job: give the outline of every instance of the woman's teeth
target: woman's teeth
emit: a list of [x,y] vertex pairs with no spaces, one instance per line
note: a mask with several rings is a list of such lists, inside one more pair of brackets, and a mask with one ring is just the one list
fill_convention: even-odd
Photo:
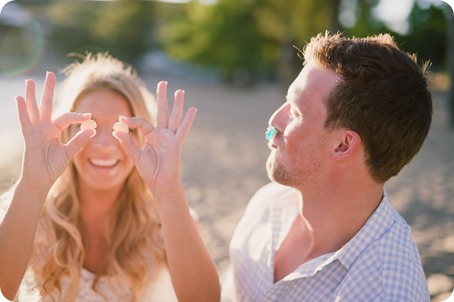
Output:
[[111,167],[117,164],[118,160],[114,159],[108,160],[94,159],[90,159],[91,164],[95,165],[93,166],[106,167]]

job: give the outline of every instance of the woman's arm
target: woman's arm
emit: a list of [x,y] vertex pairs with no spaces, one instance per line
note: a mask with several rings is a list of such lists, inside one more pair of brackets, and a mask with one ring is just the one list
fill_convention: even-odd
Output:
[[169,259],[169,268],[176,293],[180,301],[220,301],[220,285],[215,265],[199,234],[198,230],[188,210],[184,193],[183,188],[180,184],[171,192],[154,194],[155,198],[159,201],[159,209],[168,259]]
[[52,121],[52,103],[56,79],[54,73],[47,73],[41,101],[38,109],[35,94],[36,87],[34,82],[30,80],[26,81],[25,98],[17,96],[18,113],[25,144],[21,175],[17,184],[13,189],[12,199],[9,207],[0,225],[0,289],[5,297],[12,300],[15,296],[22,279],[28,263],[40,214],[48,193],[55,180],[63,173],[69,162],[95,132],[93,129],[81,131],[65,145],[60,142],[60,133],[71,124],[79,123],[90,118],[88,114],[68,113]]
[[175,92],[173,108],[169,116],[167,96],[167,82],[159,82],[157,89],[157,124],[154,128],[149,122],[142,118],[131,118],[121,117],[120,122],[126,123],[129,128],[136,128],[144,135],[145,143],[142,147],[137,146],[128,134],[118,131],[114,131],[114,135],[120,141],[124,148],[130,155],[141,175],[147,183],[158,205],[162,226],[171,277],[179,301],[220,301],[220,287],[216,267],[198,232],[197,228],[190,214],[181,182],[181,153],[182,145],[191,127],[196,115],[196,108],[189,108],[183,120],[184,91],[180,90]]
[[30,185],[21,180],[15,186],[12,200],[7,212],[0,226],[0,287],[3,295],[10,300],[13,300],[20,284],[26,269],[32,248],[36,229],[41,210],[47,195],[48,190],[45,189],[32,191],[29,189]]

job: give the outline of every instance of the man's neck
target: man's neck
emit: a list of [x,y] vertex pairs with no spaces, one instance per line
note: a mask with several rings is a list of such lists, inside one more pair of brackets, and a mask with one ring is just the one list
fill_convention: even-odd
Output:
[[307,193],[303,195],[300,190],[300,211],[298,215],[276,254],[275,259],[275,281],[280,280],[299,266],[313,259],[325,254],[337,251],[354,237],[364,225],[369,218],[378,206],[382,198],[383,190],[383,186],[378,185],[371,188],[370,186],[367,192],[360,190],[356,192],[347,192],[340,190],[325,191],[325,193],[318,195]]
[[364,186],[368,189],[359,188],[355,190],[348,190],[336,189],[328,190],[320,194],[303,193],[300,191],[300,215],[302,227],[302,231],[309,233],[312,241],[313,253],[319,255],[338,250],[340,248],[353,238],[363,226],[378,206],[383,196],[383,186],[377,184],[374,186]]

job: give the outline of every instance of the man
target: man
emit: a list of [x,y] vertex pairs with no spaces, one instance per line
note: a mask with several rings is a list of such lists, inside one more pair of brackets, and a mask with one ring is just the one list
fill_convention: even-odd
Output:
[[419,68],[415,58],[401,51],[389,35],[350,39],[338,34],[324,34],[313,38],[304,50],[304,68],[288,89],[287,100],[270,118],[270,126],[276,128],[276,134],[270,138],[268,145],[271,150],[267,163],[268,175],[273,182],[260,189],[252,199],[234,234],[230,248],[231,266],[224,279],[223,296],[225,300],[244,301],[429,301],[428,290],[417,247],[411,239],[410,228],[389,202],[384,186],[385,182],[400,171],[419,150],[430,128],[432,109],[431,95],[428,89],[425,72],[428,65]]

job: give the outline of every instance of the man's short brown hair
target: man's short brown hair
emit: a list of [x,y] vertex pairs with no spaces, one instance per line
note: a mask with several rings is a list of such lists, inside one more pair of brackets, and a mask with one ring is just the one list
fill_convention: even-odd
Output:
[[411,55],[400,50],[390,35],[386,34],[363,38],[347,38],[340,34],[327,34],[315,36],[306,47],[304,51],[305,63],[314,62],[319,64],[323,67],[334,71],[340,76],[342,80],[326,101],[327,109],[326,127],[333,129],[341,127],[356,131],[361,136],[366,152],[366,163],[373,178],[379,182],[384,182],[399,172],[413,157],[420,149],[428,133],[432,117],[432,100],[427,81],[427,63],[419,68],[415,54]]

